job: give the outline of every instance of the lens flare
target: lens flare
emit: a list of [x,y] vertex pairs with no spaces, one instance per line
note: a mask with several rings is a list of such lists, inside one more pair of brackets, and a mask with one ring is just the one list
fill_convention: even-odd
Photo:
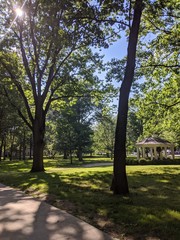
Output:
[[23,12],[20,8],[16,8],[15,11],[18,17],[22,17],[23,16]]

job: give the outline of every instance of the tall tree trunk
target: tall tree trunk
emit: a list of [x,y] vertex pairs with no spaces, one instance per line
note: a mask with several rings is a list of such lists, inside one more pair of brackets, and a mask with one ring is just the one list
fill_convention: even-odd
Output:
[[44,169],[43,156],[44,145],[45,125],[45,117],[42,112],[37,112],[35,119],[33,123],[33,162],[31,172],[42,172],[46,169]]
[[23,144],[22,148],[23,146],[22,153],[22,159],[25,160],[26,156],[26,133],[24,129],[23,136]]
[[126,65],[125,74],[120,90],[119,102],[117,122],[116,129],[115,137],[114,158],[114,163],[113,176],[111,188],[114,194],[128,194],[129,192],[127,177],[126,172],[126,132],[127,122],[128,106],[128,102],[130,91],[134,76],[135,65],[136,51],[140,23],[143,6],[142,5],[142,0],[136,0],[135,4],[134,11],[132,26],[130,30],[128,49],[127,61]]
[[23,159],[22,158],[22,142],[20,143],[19,152],[19,160]]
[[4,139],[3,152],[3,160],[6,160],[6,155],[7,157],[6,153],[7,155],[6,150],[6,136]]
[[13,143],[11,143],[9,155],[9,160],[12,161],[13,147]]
[[1,162],[3,148],[4,140],[4,136],[2,136],[0,147],[0,160]]
[[29,158],[32,159],[32,140],[33,142],[32,137],[31,135],[29,142]]
[[73,161],[72,154],[72,150],[70,148],[70,162],[72,165]]

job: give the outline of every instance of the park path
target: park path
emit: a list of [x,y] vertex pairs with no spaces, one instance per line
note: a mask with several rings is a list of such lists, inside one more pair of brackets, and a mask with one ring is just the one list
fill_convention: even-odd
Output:
[[81,166],[87,168],[96,167],[107,166],[111,166],[114,164],[111,162],[102,163],[104,162],[100,163],[97,163],[85,164]]
[[22,192],[6,186],[0,183],[0,240],[114,240],[110,236],[94,227],[79,219],[71,215],[66,212],[52,206],[42,201],[38,200],[26,195]]

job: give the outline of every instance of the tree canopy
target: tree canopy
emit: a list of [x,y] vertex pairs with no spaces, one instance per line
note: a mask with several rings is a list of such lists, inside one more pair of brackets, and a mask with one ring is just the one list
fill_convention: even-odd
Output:
[[43,153],[46,115],[52,102],[61,96],[55,94],[64,92],[64,86],[70,82],[75,85],[80,78],[74,78],[77,68],[84,69],[83,61],[81,61],[81,67],[75,58],[80,55],[82,60],[88,46],[100,46],[107,47],[109,42],[114,36],[111,26],[102,20],[101,17],[107,18],[111,15],[108,9],[103,7],[106,3],[97,1],[96,4],[88,1],[38,1],[28,0],[24,7],[24,14],[20,17],[15,17],[14,5],[6,1],[1,1],[2,16],[0,20],[4,31],[6,26],[15,19],[13,23],[6,41],[1,41],[1,52],[0,57],[1,67],[5,69],[7,77],[14,85],[22,99],[26,111],[16,106],[20,115],[33,133],[33,158],[33,162],[32,171],[44,171],[43,160]]
[[[59,1],[31,0],[25,1],[23,7],[24,15],[17,17],[12,2],[2,0],[0,4],[1,10],[0,21],[4,35],[0,43],[0,65],[3,90],[7,98],[33,134],[33,160],[32,171],[44,171],[43,156],[46,120],[47,114],[51,106],[63,108],[66,102],[74,102],[74,110],[78,105],[77,99],[94,97],[94,105],[98,102],[98,98],[102,99],[99,93],[103,93],[103,85],[95,76],[96,69],[103,67],[102,60],[93,50],[101,47],[106,48],[121,36],[121,31],[125,31],[128,43],[127,58],[120,60],[115,60],[109,65],[110,69],[107,79],[110,85],[113,76],[121,82],[117,122],[116,127],[114,151],[114,174],[111,188],[115,194],[125,194],[129,192],[126,174],[126,153],[127,135],[133,133],[127,130],[128,124],[138,124],[132,135],[149,134],[153,131],[160,133],[167,134],[167,126],[171,125],[174,133],[180,129],[172,126],[173,121],[178,121],[179,101],[179,83],[178,79],[179,59],[178,47],[179,27],[177,11],[178,5],[178,0],[154,0],[139,0],[133,1],[101,0],[91,1],[65,0]],[[129,97],[133,85],[135,89],[133,111],[129,113],[129,123],[128,122]],[[159,107],[152,110],[152,106]],[[54,104],[58,100],[57,106]],[[141,124],[143,122],[143,130]]]

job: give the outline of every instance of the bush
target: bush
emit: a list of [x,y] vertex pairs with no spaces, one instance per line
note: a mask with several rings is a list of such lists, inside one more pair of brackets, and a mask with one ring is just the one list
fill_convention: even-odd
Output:
[[127,158],[126,163],[126,165],[179,165],[180,163],[180,159],[174,159],[174,160],[169,158],[167,159],[160,160],[159,158],[158,160],[152,159],[154,160],[146,159],[142,159],[138,160]]

